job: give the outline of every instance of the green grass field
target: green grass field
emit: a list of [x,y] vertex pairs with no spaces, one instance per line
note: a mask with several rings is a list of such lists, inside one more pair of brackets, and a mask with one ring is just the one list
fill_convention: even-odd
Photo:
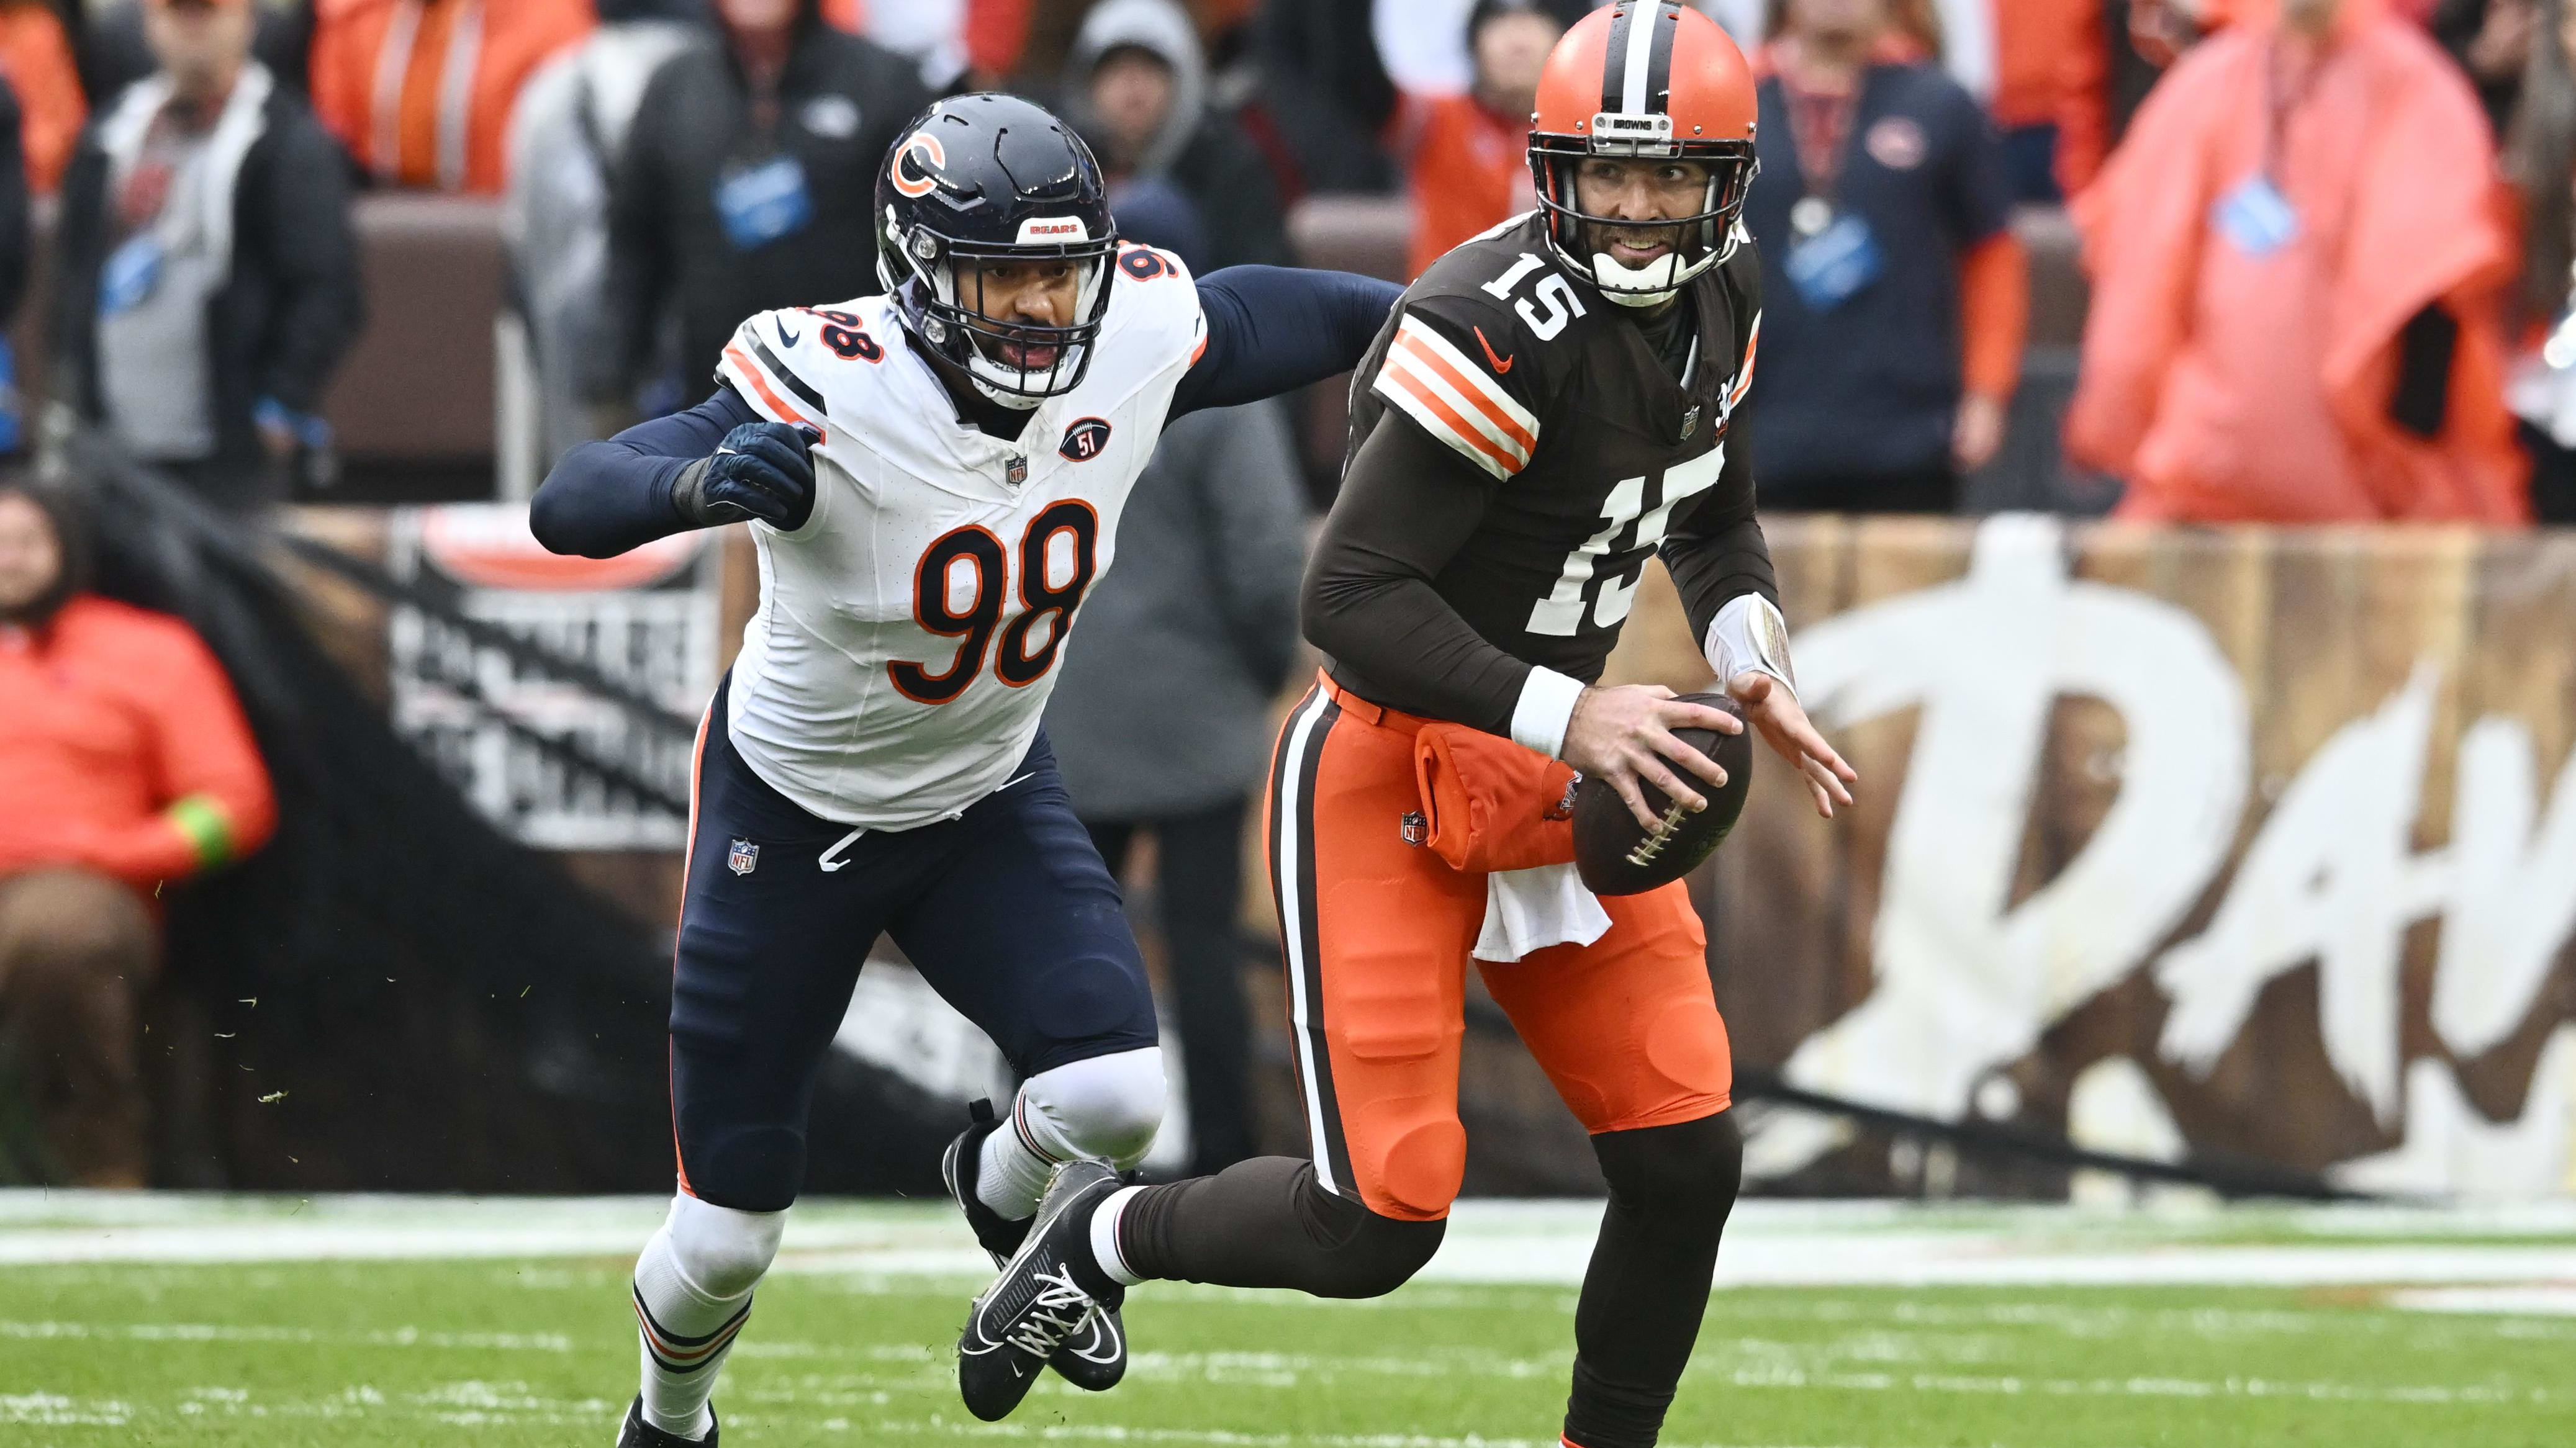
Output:
[[[1664,1441],[1676,1445],[2016,1445],[2565,1445],[2576,1442],[2576,1316],[2407,1312],[2376,1287],[1845,1287],[1729,1287],[1718,1293]],[[0,1445],[591,1445],[606,1448],[633,1386],[636,1350],[622,1257],[587,1255],[521,1261],[71,1262],[0,1266]],[[1120,1390],[1091,1397],[1049,1379],[1007,1424],[978,1425],[957,1406],[949,1350],[972,1280],[872,1272],[863,1253],[811,1260],[768,1283],[718,1396],[728,1445],[1014,1442],[1329,1445],[1553,1444],[1571,1349],[1571,1289],[1426,1280],[1376,1304],[1322,1304],[1290,1296],[1157,1286],[1138,1292],[1128,1313],[1137,1359]]]

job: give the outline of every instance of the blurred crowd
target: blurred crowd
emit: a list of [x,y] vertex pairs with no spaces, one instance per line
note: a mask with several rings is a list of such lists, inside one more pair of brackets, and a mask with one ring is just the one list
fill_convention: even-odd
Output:
[[[229,511],[275,503],[332,449],[322,399],[365,318],[354,205],[369,190],[466,192],[499,199],[542,456],[702,396],[722,342],[742,315],[874,290],[873,172],[904,121],[939,94],[1005,86],[1046,100],[1088,137],[1111,174],[1121,228],[1204,269],[1312,257],[1324,215],[1402,218],[1384,269],[1406,273],[1533,204],[1523,140],[1542,61],[1585,0],[0,0],[0,322],[21,310],[38,226],[53,238],[39,327],[17,327],[58,411],[43,422],[0,407],[0,455],[86,424]],[[1774,508],[1953,513],[2031,409],[2019,408],[2041,238],[2074,235],[2089,295],[2072,395],[2041,421],[2071,466],[2118,481],[2124,515],[2171,520],[2576,522],[2576,17],[2566,0],[1693,0],[1736,36],[1759,83],[1761,168],[1743,222],[1765,263],[1755,468]],[[137,1180],[130,996],[151,974],[157,887],[257,845],[269,807],[217,675],[166,629],[80,592],[78,529],[58,500],[15,480],[0,486],[0,1028],[53,1052],[33,1078],[91,1145],[64,1158],[82,1180]],[[1252,1150],[1237,900],[1245,803],[1262,767],[1268,704],[1291,667],[1305,495],[1291,461],[1299,419],[1264,407],[1198,417],[1174,431],[1132,506],[1118,572],[1096,594],[1058,702],[1058,751],[1111,861],[1152,838],[1205,1170]],[[1119,726],[1148,690],[1206,726],[1190,759]],[[129,698],[140,660],[186,685]],[[0,398],[22,362],[0,347]]]
[[[998,85],[1046,99],[1088,136],[1115,177],[1122,225],[1205,269],[1312,255],[1289,221],[1312,198],[1372,197],[1409,215],[1403,272],[1531,204],[1522,141],[1540,64],[1585,0],[0,0],[0,152],[0,308],[24,291],[32,198],[59,197],[40,357],[53,396],[227,506],[274,500],[330,442],[319,399],[363,320],[351,205],[367,189],[435,189],[503,198],[512,303],[534,365],[538,456],[694,398],[733,322],[755,309],[852,296],[875,285],[869,177],[896,128],[937,94]],[[1739,39],[1761,87],[1761,170],[1746,223],[1767,264],[1758,472],[1775,507],[1951,512],[2006,439],[2029,336],[2033,235],[2077,238],[2092,299],[2062,429],[2069,462],[2123,484],[2122,509],[2153,519],[2576,518],[2576,331],[2558,341],[2576,254],[2576,33],[2560,0],[1694,0]]]

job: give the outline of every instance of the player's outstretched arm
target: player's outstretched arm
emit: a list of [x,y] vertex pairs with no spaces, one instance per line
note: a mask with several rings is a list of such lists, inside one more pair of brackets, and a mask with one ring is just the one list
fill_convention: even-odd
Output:
[[810,515],[814,493],[810,431],[761,419],[728,386],[691,410],[637,425],[608,440],[585,443],[567,452],[538,491],[531,508],[530,526],[538,541],[553,552],[607,558],[676,532],[757,518],[793,531]]
[[1174,418],[1203,408],[1239,405],[1285,393],[1353,369],[1365,354],[1402,291],[1399,285],[1347,272],[1247,265],[1225,268],[1198,280],[1197,288],[1208,330],[1207,346],[1180,384],[1170,414]]

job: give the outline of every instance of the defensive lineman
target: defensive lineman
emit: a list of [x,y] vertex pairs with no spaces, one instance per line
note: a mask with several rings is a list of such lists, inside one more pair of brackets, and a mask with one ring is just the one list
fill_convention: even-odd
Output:
[[[1611,1196],[1576,1314],[1577,1355],[1562,1440],[1571,1448],[1650,1448],[1696,1337],[1740,1165],[1727,1038],[1707,977],[1703,931],[1682,884],[1604,901],[1583,893],[1564,860],[1452,864],[1422,844],[1417,752],[1437,730],[1447,768],[1484,773],[1491,817],[1540,821],[1560,797],[1567,764],[1613,784],[1649,829],[1639,778],[1696,807],[1690,776],[1721,784],[1724,772],[1669,731],[1742,726],[1654,687],[1595,687],[1647,557],[1662,556],[1715,672],[1829,816],[1857,777],[1810,725],[1795,698],[1770,561],[1754,513],[1744,406],[1760,334],[1760,269],[1735,222],[1753,174],[1754,88],[1741,55],[1713,22],[1671,0],[1620,0],[1569,29],[1544,68],[1529,150],[1541,208],[1452,251],[1414,284],[1358,371],[1346,481],[1306,580],[1304,628],[1332,663],[1285,728],[1275,758],[1267,825],[1311,1161],[1265,1157],[1171,1187],[1125,1187],[1107,1170],[1074,1163],[1056,1178],[1026,1248],[978,1304],[967,1342],[1029,1336],[1034,1282],[1058,1282],[1110,1304],[1139,1280],[1169,1278],[1363,1298],[1392,1291],[1432,1256],[1465,1167],[1455,1103],[1466,963],[1476,958],[1490,991],[1592,1138]],[[961,1360],[961,1389],[976,1408],[1010,1390],[974,1357]]]
[[[1350,368],[1384,318],[1397,289],[1343,274],[1238,267],[1195,282],[1172,255],[1116,241],[1099,168],[1081,142],[1039,107],[1000,95],[942,101],[909,126],[879,178],[883,296],[750,318],[724,352],[716,395],[698,407],[569,452],[535,499],[531,525],[548,548],[605,557],[682,529],[749,520],[761,562],[762,602],[700,729],[686,891],[676,953],[671,1050],[678,1195],[634,1273],[644,1381],[618,1439],[622,1448],[717,1441],[709,1395],[802,1182],[811,1088],[872,941],[890,933],[935,988],[989,1034],[1024,1080],[1008,1125],[980,1122],[951,1146],[943,1168],[979,1238],[999,1263],[1020,1246],[1051,1171],[1076,1159],[1132,1167],[1160,1124],[1164,1086],[1150,992],[1112,880],[1070,808],[1039,724],[1057,660],[1087,588],[1111,563],[1120,507],[1170,416],[1276,394]],[[1126,1342],[1115,1315],[1058,1290],[1027,1306],[1047,1350],[1015,1360],[1097,1390],[1123,1372]]]

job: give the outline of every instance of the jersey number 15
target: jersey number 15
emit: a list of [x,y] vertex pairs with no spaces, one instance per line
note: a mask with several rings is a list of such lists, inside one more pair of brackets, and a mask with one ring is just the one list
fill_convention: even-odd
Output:
[[[981,525],[967,525],[941,536],[925,551],[916,569],[915,622],[929,634],[961,639],[954,656],[936,674],[920,663],[900,661],[889,664],[888,675],[898,691],[916,702],[938,706],[959,698],[981,673],[990,647],[993,674],[1014,689],[1037,682],[1055,663],[1073,617],[1097,572],[1098,516],[1090,505],[1076,499],[1049,504],[1028,523],[1018,547],[1018,594],[1024,611],[1004,626],[1005,591],[1009,583],[1010,561],[1000,540]],[[1048,552],[1057,534],[1070,535],[1071,575],[1060,582],[1049,581]],[[963,566],[972,570],[972,591],[962,609],[954,604],[951,575]],[[1049,623],[1044,642],[1033,649],[1029,643],[1041,620]]]

